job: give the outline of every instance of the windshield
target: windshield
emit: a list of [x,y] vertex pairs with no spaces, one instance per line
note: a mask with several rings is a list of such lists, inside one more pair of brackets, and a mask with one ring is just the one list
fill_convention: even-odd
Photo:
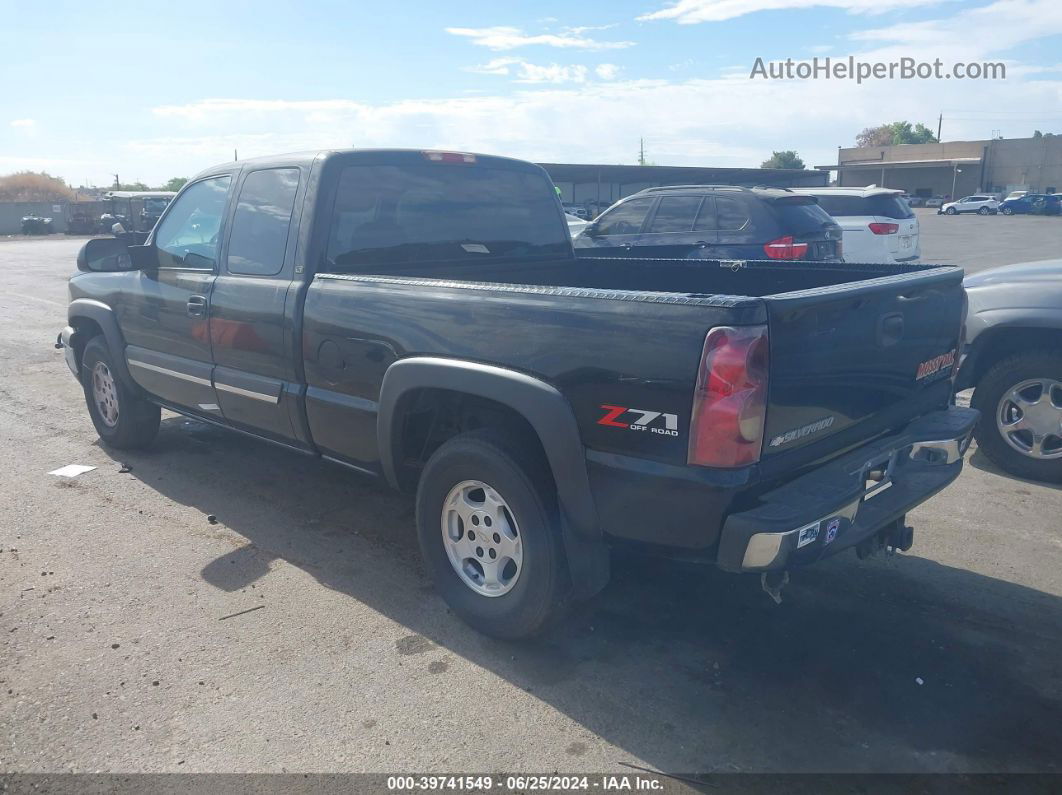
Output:
[[787,233],[801,235],[818,232],[827,227],[835,226],[833,219],[811,197],[802,198],[789,197],[771,203],[776,211],[783,227]]
[[330,266],[343,271],[359,265],[484,258],[561,255],[569,250],[569,238],[552,184],[543,174],[484,166],[425,163],[404,165],[355,165],[346,167],[340,175],[329,237],[328,258]]
[[818,195],[819,204],[826,212],[835,217],[856,216],[874,216],[895,219],[906,219],[913,218],[914,214],[905,200],[899,194],[880,194],[865,197],[838,195]]

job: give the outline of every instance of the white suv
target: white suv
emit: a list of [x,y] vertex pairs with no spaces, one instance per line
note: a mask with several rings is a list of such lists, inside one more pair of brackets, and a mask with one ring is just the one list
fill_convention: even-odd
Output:
[[834,218],[843,230],[843,257],[848,262],[886,263],[913,261],[920,256],[919,223],[900,190],[871,187],[823,188],[792,188],[793,192],[816,197],[821,207]]
[[995,197],[985,194],[979,194],[965,197],[959,200],[945,204],[938,210],[938,214],[955,215],[962,213],[977,213],[983,215],[994,214],[998,212],[1000,203]]

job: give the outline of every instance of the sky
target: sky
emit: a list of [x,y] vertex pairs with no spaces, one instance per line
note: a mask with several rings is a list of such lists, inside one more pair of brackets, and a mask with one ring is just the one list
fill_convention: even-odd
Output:
[[[795,149],[809,166],[836,163],[838,146],[851,146],[863,127],[903,119],[936,128],[940,113],[944,140],[1029,136],[1035,129],[1062,133],[1062,0],[601,0],[514,2],[288,2],[284,0],[133,3],[54,2],[40,7],[0,0],[0,173],[43,169],[77,186],[142,181],[153,186],[230,159],[309,149],[360,147],[412,147],[502,154],[541,162],[636,163],[642,138],[648,161],[663,165],[757,166],[775,150]],[[850,57],[870,62],[910,57],[920,61],[1004,62],[1006,80],[750,80],[757,57],[765,62]]]

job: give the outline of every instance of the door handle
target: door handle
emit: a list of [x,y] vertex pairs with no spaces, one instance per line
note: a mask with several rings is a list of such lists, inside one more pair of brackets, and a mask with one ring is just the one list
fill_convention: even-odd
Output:
[[187,305],[187,315],[195,317],[204,315],[207,303],[206,296],[194,295],[188,298]]
[[697,247],[702,248],[706,248],[708,245],[707,241],[699,240],[694,243]]

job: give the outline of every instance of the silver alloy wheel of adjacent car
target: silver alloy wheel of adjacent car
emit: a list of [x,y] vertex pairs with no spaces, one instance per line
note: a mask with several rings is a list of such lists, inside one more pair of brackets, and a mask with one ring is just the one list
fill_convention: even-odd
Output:
[[1004,439],[1012,448],[1029,457],[1040,460],[1062,459],[1062,382],[1048,378],[1035,378],[1020,382],[1005,393],[999,402],[996,413],[997,428]]
[[112,428],[117,425],[119,414],[119,404],[116,384],[108,367],[103,361],[97,361],[94,366],[92,372],[92,386],[93,398],[100,417],[107,426]]
[[466,480],[454,486],[444,500],[441,518],[442,537],[447,556],[454,570],[464,584],[480,595],[491,597],[503,596],[515,586],[522,569],[523,558],[522,539],[514,515],[501,495],[489,485],[477,480]]

